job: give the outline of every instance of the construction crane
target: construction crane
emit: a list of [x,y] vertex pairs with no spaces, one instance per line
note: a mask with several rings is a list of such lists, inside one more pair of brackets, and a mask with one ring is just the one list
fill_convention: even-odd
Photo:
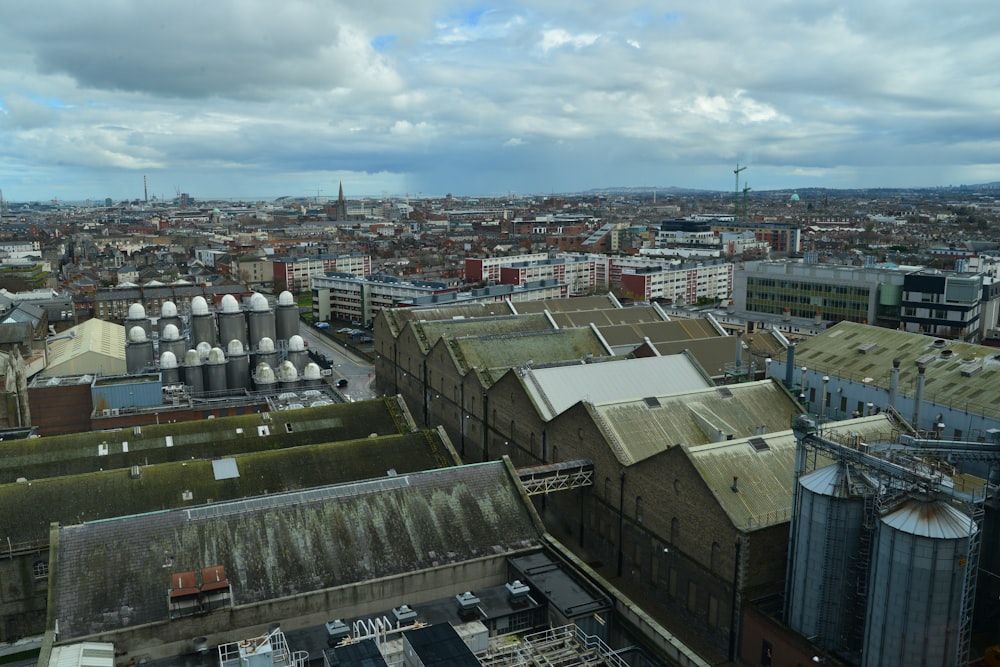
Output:
[[740,219],[739,184],[739,174],[748,167],[745,165],[741,167],[738,162],[734,171],[735,177],[734,204],[734,219],[738,221]]

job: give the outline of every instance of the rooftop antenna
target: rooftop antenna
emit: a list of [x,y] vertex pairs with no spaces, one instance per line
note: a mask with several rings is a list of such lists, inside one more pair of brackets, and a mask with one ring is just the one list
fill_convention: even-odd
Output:
[[747,168],[745,164],[742,168],[738,162],[734,171],[735,177],[734,204],[734,219],[739,220],[740,205],[739,198],[739,174]]

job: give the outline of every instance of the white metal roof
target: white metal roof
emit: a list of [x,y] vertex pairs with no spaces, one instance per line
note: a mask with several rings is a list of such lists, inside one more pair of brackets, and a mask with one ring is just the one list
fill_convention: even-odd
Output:
[[549,421],[582,399],[595,404],[623,401],[670,394],[711,387],[712,383],[685,354],[667,356],[588,363],[547,368],[525,369],[522,382],[544,420]]

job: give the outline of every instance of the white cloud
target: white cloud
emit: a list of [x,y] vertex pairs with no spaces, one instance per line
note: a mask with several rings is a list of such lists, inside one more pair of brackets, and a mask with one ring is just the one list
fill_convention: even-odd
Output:
[[562,29],[549,29],[542,31],[540,43],[540,48],[545,52],[567,45],[577,49],[593,45],[599,40],[599,35],[595,33],[588,33],[572,34]]

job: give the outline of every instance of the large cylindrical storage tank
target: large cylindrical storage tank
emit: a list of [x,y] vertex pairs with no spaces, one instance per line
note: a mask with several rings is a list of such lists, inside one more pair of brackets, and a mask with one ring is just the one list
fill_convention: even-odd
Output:
[[232,340],[228,345],[227,351],[228,355],[226,366],[227,387],[230,389],[251,389],[250,377],[249,355],[244,349],[242,343],[237,340]]
[[227,293],[222,299],[217,317],[219,332],[219,340],[227,344],[232,340],[238,340],[246,348],[248,343],[245,318],[235,297]]
[[276,329],[274,339],[283,341],[287,340],[298,332],[299,313],[298,306],[292,294],[288,291],[283,291],[278,296],[275,320]]
[[275,348],[273,340],[264,336],[254,350],[252,362],[255,367],[263,362],[273,369],[279,365],[280,361],[280,357],[278,352]]
[[302,386],[311,388],[322,385],[322,377],[320,367],[315,362],[308,362],[303,370],[302,379]]
[[148,333],[139,324],[128,329],[128,338],[126,344],[126,370],[128,374],[135,374],[151,370],[154,366],[154,352],[152,340],[148,339]]
[[862,657],[862,667],[877,667],[887,665],[955,665],[958,658],[964,582],[968,573],[966,563],[970,534],[977,529],[971,518],[949,503],[929,497],[910,498],[897,509],[880,518],[870,569],[869,589]]
[[195,349],[191,349],[185,352],[183,366],[185,384],[190,387],[193,395],[199,395],[204,393],[204,377],[202,361],[199,352]]
[[257,349],[262,339],[266,337],[274,341],[276,334],[275,315],[271,310],[266,297],[259,293],[254,293],[250,299],[249,308],[247,315],[248,328],[249,332],[250,349]]
[[179,331],[183,329],[183,323],[178,313],[176,304],[171,301],[165,301],[161,306],[161,311],[159,319],[157,321],[157,329],[161,340],[164,334],[164,328],[168,325],[174,325]]
[[288,341],[288,345],[286,355],[286,360],[291,362],[299,373],[303,371],[309,360],[308,353],[305,347],[304,341],[302,337],[296,334],[291,337]]
[[816,644],[830,650],[839,648],[854,628],[860,629],[860,623],[855,624],[852,606],[849,601],[856,586],[855,560],[858,554],[864,515],[864,500],[850,491],[850,468],[844,463],[836,463],[816,470],[799,478],[799,493],[792,533],[794,549],[790,559],[788,613],[787,624],[802,635],[815,639]]
[[221,348],[215,347],[211,349],[208,359],[203,366],[205,381],[205,389],[209,392],[223,392],[227,389],[226,360],[224,352]]
[[264,363],[260,363],[255,368],[253,378],[255,388],[259,391],[267,392],[275,390],[278,385],[276,376],[271,366]]
[[131,332],[132,328],[139,325],[144,331],[147,339],[152,339],[152,325],[150,320],[146,315],[144,307],[138,303],[134,303],[129,306],[127,316],[123,322],[126,332]]
[[162,385],[165,386],[176,385],[180,383],[180,371],[175,353],[169,351],[161,352],[160,359],[160,369]]
[[188,348],[188,342],[181,336],[179,328],[173,324],[168,324],[160,331],[159,352],[162,358],[163,353],[168,351],[174,354],[176,360],[182,360]]
[[282,390],[295,389],[299,387],[299,382],[298,371],[291,362],[286,360],[280,364],[277,372],[279,385]]
[[215,345],[218,339],[215,324],[215,320],[213,314],[209,311],[207,302],[203,296],[195,296],[191,302],[191,344],[196,345],[203,342],[208,343],[210,347]]

